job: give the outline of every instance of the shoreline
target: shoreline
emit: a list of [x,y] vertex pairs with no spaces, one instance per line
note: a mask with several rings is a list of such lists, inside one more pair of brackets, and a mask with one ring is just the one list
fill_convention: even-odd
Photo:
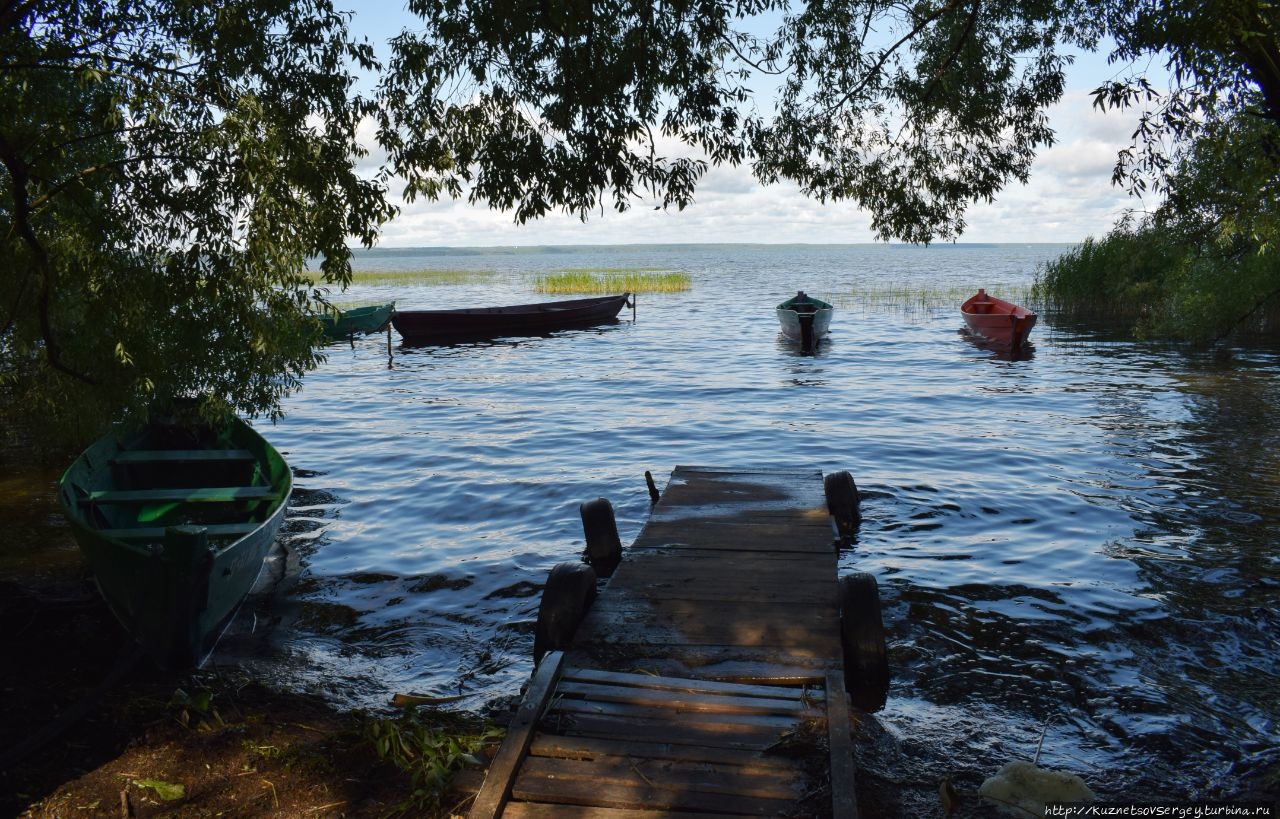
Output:
[[[137,652],[88,581],[5,581],[0,584],[0,613],[5,623],[0,643],[5,660],[0,678],[6,704],[0,719],[0,815],[30,817],[256,816],[261,815],[375,817],[394,815],[398,805],[411,803],[415,785],[410,776],[377,756],[366,737],[370,715],[338,709],[317,697],[272,688],[233,668],[178,673],[159,671]],[[477,767],[457,775],[443,812],[432,814],[414,810],[408,815],[441,816],[473,795],[484,774]],[[423,722],[438,721],[442,731],[469,731],[483,724],[479,715],[419,711]],[[72,721],[54,736],[47,737],[51,726],[70,717]],[[163,785],[181,786],[182,798],[165,800],[175,794]]]

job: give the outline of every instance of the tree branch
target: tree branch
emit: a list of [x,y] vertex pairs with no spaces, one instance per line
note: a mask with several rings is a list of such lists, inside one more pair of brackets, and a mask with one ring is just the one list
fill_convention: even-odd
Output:
[[1218,344],[1237,329],[1242,324],[1248,320],[1270,302],[1280,296],[1280,288],[1276,288],[1263,296],[1247,311],[1232,322],[1220,333],[1213,340],[1214,344]]
[[[51,367],[88,384],[98,384],[96,380],[66,365],[61,359],[61,347],[55,336],[50,314],[52,281],[52,273],[47,251],[35,234],[30,223],[31,206],[27,198],[26,186],[29,180],[28,170],[6,139],[0,134],[0,158],[10,173],[13,183],[14,206],[13,211],[15,229],[35,256],[42,281],[38,300],[41,334],[45,344],[46,359]],[[17,302],[9,326],[16,320]],[[25,281],[22,290],[26,288]]]
[[870,82],[872,78],[879,74],[891,57],[903,46],[916,37],[930,25],[953,10],[960,4],[961,0],[949,0],[934,13],[925,17],[910,31],[904,35],[897,41],[881,52],[879,60],[870,68],[862,82],[845,94],[843,98],[829,106],[826,113],[828,116],[844,106],[855,96],[863,91]]

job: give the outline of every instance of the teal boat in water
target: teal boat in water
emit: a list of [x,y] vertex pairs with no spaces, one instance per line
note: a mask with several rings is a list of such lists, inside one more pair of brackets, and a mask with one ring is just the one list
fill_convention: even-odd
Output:
[[189,425],[155,419],[110,433],[91,445],[67,470],[59,482],[59,500],[100,591],[114,615],[161,668],[178,669],[202,666],[258,577],[281,524],[292,485],[291,471],[279,453],[247,423],[236,418],[219,425]]
[[329,313],[318,314],[317,318],[321,323],[325,337],[330,341],[350,339],[357,335],[377,333],[387,328],[394,311],[395,301],[387,303],[356,306],[340,309],[337,314]]
[[799,342],[804,349],[811,350],[828,331],[833,312],[833,305],[809,295],[799,290],[795,296],[779,304],[776,309],[781,331],[784,336],[792,341]]

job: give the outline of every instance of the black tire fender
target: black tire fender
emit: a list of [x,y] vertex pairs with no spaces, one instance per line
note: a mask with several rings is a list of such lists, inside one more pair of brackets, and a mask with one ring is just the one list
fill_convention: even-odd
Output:
[[886,702],[890,677],[878,587],[874,576],[863,571],[841,577],[839,586],[841,629],[846,688],[854,705],[867,712],[879,710]]
[[861,519],[860,508],[860,496],[854,479],[847,470],[824,475],[824,489],[829,513],[835,521],[839,533],[842,538],[851,537],[856,531]]
[[534,653],[535,665],[549,651],[563,650],[571,645],[574,636],[596,596],[596,575],[591,566],[580,562],[568,562],[555,565],[549,575],[541,597],[535,630]]
[[586,543],[584,558],[602,579],[611,576],[621,560],[622,549],[612,505],[606,498],[598,498],[580,505],[580,511]]

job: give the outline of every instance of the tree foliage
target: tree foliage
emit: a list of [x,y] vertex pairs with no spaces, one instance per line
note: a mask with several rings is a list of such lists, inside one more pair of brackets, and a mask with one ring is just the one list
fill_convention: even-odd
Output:
[[350,279],[348,237],[371,243],[388,212],[382,183],[359,173],[356,127],[370,106],[351,94],[352,69],[373,69],[372,49],[349,38],[344,18],[325,0],[231,0],[214,4],[184,0],[34,0],[0,3],[0,377],[0,392],[10,413],[21,411],[67,430],[79,418],[81,438],[126,409],[196,395],[206,399],[206,410],[233,409],[252,414],[278,412],[280,399],[317,360],[312,344],[318,328],[306,315],[321,294],[304,271],[307,260],[319,257],[325,280],[340,284]]
[[[470,199],[513,211],[520,222],[560,208],[586,217],[607,201],[621,211],[643,197],[662,206],[686,207],[707,164],[749,162],[763,183],[791,179],[820,200],[851,200],[868,209],[878,235],[917,241],[955,238],[963,231],[966,205],[992,196],[1009,181],[1026,181],[1036,151],[1053,141],[1043,110],[1062,95],[1067,45],[1093,47],[1104,28],[1093,2],[1061,4],[1046,0],[936,0],[888,4],[870,0],[820,0],[791,8],[785,0],[549,0],[515,3],[504,0],[411,0],[409,6],[423,21],[422,31],[402,34],[384,82],[381,138],[411,196],[458,195],[469,188]],[[778,87],[775,110],[761,109],[770,84]]]
[[1159,88],[1141,73],[1132,73],[1107,83],[1093,92],[1097,108],[1134,108],[1141,111],[1131,146],[1120,154],[1113,179],[1136,193],[1151,191],[1161,196],[1170,191],[1170,176],[1178,166],[1179,151],[1200,140],[1221,144],[1240,133],[1237,121],[1241,115],[1271,122],[1273,136],[1254,134],[1251,144],[1272,158],[1274,173],[1280,173],[1280,118],[1280,7],[1272,0],[1218,0],[1209,4],[1198,0],[1143,0],[1120,4],[1110,29],[1118,44],[1112,60],[1142,65],[1153,59],[1163,61],[1173,82],[1170,88]]

